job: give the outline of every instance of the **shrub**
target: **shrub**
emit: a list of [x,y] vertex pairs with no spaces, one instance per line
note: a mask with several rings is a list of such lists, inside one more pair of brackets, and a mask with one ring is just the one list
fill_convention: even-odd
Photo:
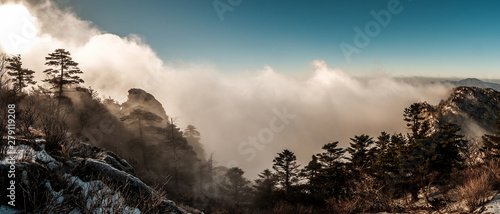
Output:
[[495,177],[493,172],[487,166],[476,169],[472,169],[464,171],[464,179],[463,184],[457,187],[457,193],[458,199],[464,202],[469,210],[469,211],[473,211],[479,206],[487,201],[489,195],[489,191],[492,190],[493,186],[494,180],[491,179]]

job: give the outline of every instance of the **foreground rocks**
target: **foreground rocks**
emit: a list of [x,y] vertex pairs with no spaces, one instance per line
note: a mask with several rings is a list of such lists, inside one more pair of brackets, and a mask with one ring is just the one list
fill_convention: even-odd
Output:
[[[43,145],[19,145],[15,147],[15,162],[8,161],[5,150],[2,151],[0,166],[0,184],[1,189],[7,189],[11,179],[15,181],[15,208],[7,204],[12,200],[7,197],[2,196],[0,210],[4,212],[17,213],[29,212],[42,213],[177,213],[181,214],[188,213],[171,201],[161,197],[158,193],[135,176],[135,171],[131,165],[114,153],[84,143],[80,143],[66,151],[45,151]],[[6,176],[11,168],[13,162],[16,178],[12,179]]]

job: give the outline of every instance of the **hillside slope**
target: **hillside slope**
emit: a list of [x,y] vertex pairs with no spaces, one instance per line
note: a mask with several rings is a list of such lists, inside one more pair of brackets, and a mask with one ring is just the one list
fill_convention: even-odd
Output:
[[463,86],[455,88],[447,99],[443,100],[436,106],[427,106],[431,116],[431,120],[435,123],[438,121],[445,122],[451,122],[462,126],[463,133],[475,137],[481,136],[485,133],[493,133],[494,131],[497,114],[500,110],[500,92],[490,89]]

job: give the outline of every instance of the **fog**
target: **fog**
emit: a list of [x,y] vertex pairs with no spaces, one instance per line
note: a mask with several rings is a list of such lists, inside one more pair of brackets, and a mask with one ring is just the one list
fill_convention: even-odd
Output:
[[22,2],[30,12],[20,22],[19,29],[13,29],[14,34],[25,39],[13,44],[12,40],[5,37],[0,38],[0,48],[7,53],[21,53],[25,67],[35,70],[38,82],[44,77],[42,71],[46,69],[44,57],[57,48],[64,48],[69,51],[84,73],[81,77],[85,80],[85,85],[97,90],[104,98],[109,96],[121,102],[125,101],[128,89],[141,88],[154,95],[163,105],[166,111],[182,129],[189,124],[196,126],[201,133],[201,140],[207,153],[213,153],[219,165],[231,166],[239,165],[246,171],[245,175],[253,178],[263,169],[271,167],[274,156],[285,148],[294,151],[302,164],[307,163],[311,156],[321,150],[321,146],[332,141],[340,141],[342,146],[346,146],[353,135],[368,134],[375,137],[383,130],[390,133],[404,132],[403,109],[415,102],[425,101],[435,105],[447,96],[451,88],[447,85],[413,82],[386,76],[356,77],[319,59],[310,63],[310,69],[305,77],[298,78],[288,75],[286,71],[277,71],[263,64],[261,70],[243,73],[225,74],[218,72],[215,65],[186,62],[180,63],[166,62],[159,58],[153,49],[141,40],[140,36],[131,34],[127,37],[121,37],[106,32],[81,19],[73,12],[48,1],[42,3]]

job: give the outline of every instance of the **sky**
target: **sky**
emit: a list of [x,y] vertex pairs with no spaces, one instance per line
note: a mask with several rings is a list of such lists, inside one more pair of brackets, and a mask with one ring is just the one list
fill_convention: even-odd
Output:
[[[279,72],[300,75],[311,71],[310,62],[316,59],[324,60],[333,67],[337,67],[356,75],[383,73],[399,76],[455,77],[500,78],[500,28],[498,27],[500,2],[492,0],[479,1],[465,0],[450,1],[418,0],[401,0],[351,1],[347,0],[301,1],[277,0],[192,1],[164,0],[143,2],[114,0],[106,1],[91,0],[87,1],[61,0],[61,4],[71,7],[83,19],[92,21],[99,29],[122,36],[133,34],[138,35],[155,50],[162,60],[171,63],[194,62],[212,64],[219,72],[228,73],[253,71],[269,65]],[[364,32],[368,23],[376,20],[371,12],[379,13],[384,10],[388,11],[389,5],[397,5],[398,12],[391,15],[390,21],[384,26],[379,25],[370,29],[376,32],[366,47],[360,48],[360,52],[350,54],[349,61],[340,47],[342,43],[353,45],[356,34],[354,28],[358,27]]]
[[9,54],[21,54],[23,66],[35,71],[35,80],[42,84],[45,57],[59,47],[68,50],[83,72],[84,87],[92,87],[103,98],[111,97],[119,102],[125,102],[129,88],[142,88],[161,102],[166,112],[181,129],[192,123],[201,132],[201,141],[208,154],[213,153],[220,166],[241,166],[251,179],[264,169],[270,167],[276,154],[284,149],[292,150],[301,164],[308,163],[312,154],[320,152],[324,144],[339,140],[339,146],[346,147],[355,135],[367,134],[376,138],[383,130],[389,133],[403,133],[407,132],[402,116],[405,108],[416,102],[428,102],[433,106],[449,96],[453,86],[439,82],[421,81],[423,77],[459,78],[472,77],[488,80],[500,79],[500,43],[498,3],[491,1],[399,1],[350,1],[237,1],[141,1],[11,0],[0,0],[0,50]]

